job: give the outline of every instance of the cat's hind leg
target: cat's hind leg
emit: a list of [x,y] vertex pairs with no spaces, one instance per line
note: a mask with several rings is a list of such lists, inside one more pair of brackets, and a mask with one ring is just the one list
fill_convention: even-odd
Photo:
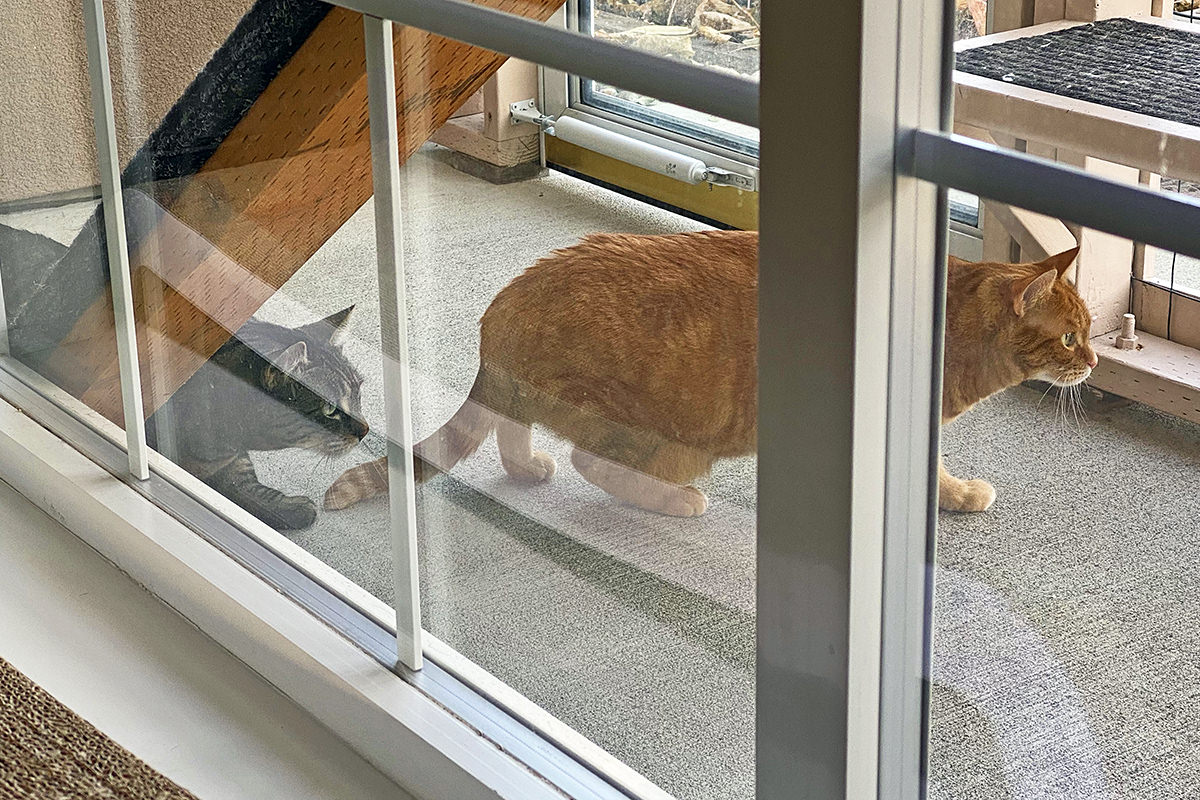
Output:
[[[657,452],[644,471],[574,448],[572,455],[572,464],[585,479],[622,501],[653,512],[680,517],[695,517],[705,513],[708,503],[706,495],[694,486],[680,484],[703,472],[704,458],[687,448],[668,445]],[[668,477],[678,478],[678,482],[668,481]]]
[[994,487],[987,482],[979,479],[963,480],[953,476],[947,471],[939,456],[938,471],[939,492],[938,497],[939,509],[962,512],[980,512],[988,509],[995,500],[996,494]]
[[310,527],[315,521],[317,514],[316,505],[310,498],[303,496],[290,496],[259,482],[252,463],[247,455],[243,453],[204,480],[212,487],[267,524],[279,530],[298,530]]
[[529,426],[501,416],[496,422],[496,436],[502,464],[509,476],[516,480],[527,482],[543,482],[549,480],[556,472],[556,463],[550,455],[542,451],[533,451],[532,446],[532,432]]

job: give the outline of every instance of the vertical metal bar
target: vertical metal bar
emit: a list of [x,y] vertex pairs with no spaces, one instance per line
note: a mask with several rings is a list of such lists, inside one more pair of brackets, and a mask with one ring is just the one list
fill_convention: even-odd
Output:
[[[773,3],[764,12],[761,63],[761,174],[758,324],[759,422],[757,572],[756,798],[762,800],[875,797],[878,777],[883,554],[885,507],[888,388],[896,127],[897,3]],[[820,198],[797,213],[797,188],[807,197]],[[811,118],[814,107],[823,110],[818,125]]]
[[387,451],[398,655],[400,661],[415,671],[422,667],[421,623],[410,396],[400,198],[397,118],[392,23],[364,14],[364,28],[373,177],[381,321],[381,336],[388,445]]
[[145,428],[126,232],[120,170],[117,151],[107,45],[102,0],[83,0],[83,5],[95,134],[110,278],[114,305],[115,328],[130,474],[142,481],[149,477]]

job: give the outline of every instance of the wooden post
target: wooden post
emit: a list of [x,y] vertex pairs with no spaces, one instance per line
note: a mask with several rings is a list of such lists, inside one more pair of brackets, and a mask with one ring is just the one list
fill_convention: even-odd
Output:
[[995,7],[993,13],[993,29],[987,33],[997,33],[1033,25],[1036,7],[1035,0],[992,0]]
[[538,98],[537,65],[510,58],[481,89],[481,107],[477,113],[456,117],[436,131],[431,140],[453,151],[450,161],[458,169],[496,183],[503,183],[532,177],[540,171],[539,132],[535,126],[525,123],[514,125],[510,122],[509,105],[514,102]]

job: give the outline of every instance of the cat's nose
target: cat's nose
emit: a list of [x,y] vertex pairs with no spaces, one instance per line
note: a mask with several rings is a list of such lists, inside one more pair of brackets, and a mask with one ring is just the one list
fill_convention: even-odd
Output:
[[352,433],[360,440],[364,438],[369,431],[369,426],[365,421],[354,419],[352,422]]
[[1095,368],[1098,364],[1098,356],[1093,352],[1090,357],[1087,363],[1090,368]]

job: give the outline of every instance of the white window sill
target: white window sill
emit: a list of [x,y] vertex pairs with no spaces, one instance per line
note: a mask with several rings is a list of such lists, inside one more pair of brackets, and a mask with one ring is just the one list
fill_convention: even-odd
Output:
[[174,609],[293,700],[391,780],[418,798],[457,800],[508,798],[515,800],[561,800],[561,794],[426,696],[166,513],[7,403],[0,402],[0,478]]

